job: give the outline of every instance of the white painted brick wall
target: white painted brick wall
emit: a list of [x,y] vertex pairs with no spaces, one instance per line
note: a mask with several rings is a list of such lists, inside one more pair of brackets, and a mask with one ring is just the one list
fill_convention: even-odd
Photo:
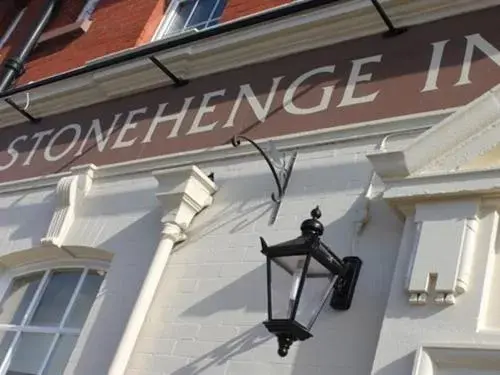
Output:
[[[372,363],[398,246],[401,224],[383,202],[373,202],[371,221],[352,247],[355,224],[362,218],[364,201],[362,196],[371,174],[371,167],[364,155],[375,148],[378,141],[372,140],[301,149],[275,225],[269,226],[270,194],[277,190],[267,166],[259,156],[199,165],[207,173],[214,171],[219,188],[212,206],[196,218],[188,233],[190,239],[175,249],[128,366],[127,375],[253,374],[258,375],[323,375],[337,373],[344,375],[368,374]],[[161,228],[161,213],[155,197],[156,181],[148,174],[96,181],[67,238],[69,244],[99,248],[114,254],[104,292],[92,311],[65,375],[106,374],[158,242]],[[282,359],[276,354],[277,344],[261,323],[265,318],[265,273],[259,240],[262,235],[270,244],[298,236],[300,225],[317,203],[322,208],[325,227],[324,239],[342,257],[354,252],[365,261],[352,309],[346,313],[333,312],[328,306],[318,320],[313,331],[314,338],[292,348],[288,357]],[[48,188],[37,191],[0,196],[0,205],[10,215],[0,214],[0,252],[5,253],[34,247],[45,233],[51,218],[53,207],[53,189]],[[31,226],[29,232],[23,229],[27,222]]]
[[[430,341],[448,344],[473,341],[477,345],[499,345],[499,305],[496,301],[496,286],[500,285],[498,251],[484,247],[478,252],[470,291],[461,296],[456,306],[416,308],[408,304],[404,283],[410,256],[410,248],[403,248],[398,254],[402,224],[386,204],[376,199],[370,205],[371,219],[360,235],[356,237],[356,229],[365,212],[364,192],[371,176],[371,167],[364,155],[376,148],[381,139],[301,149],[275,225],[269,226],[270,194],[277,189],[265,162],[259,156],[199,165],[207,173],[214,171],[219,188],[212,206],[197,217],[189,230],[188,240],[175,248],[127,369],[126,375],[331,375],[393,375],[410,374],[415,352],[421,343]],[[111,362],[159,239],[161,213],[155,198],[156,182],[149,174],[96,181],[68,237],[69,244],[99,248],[114,254],[105,288],[92,311],[65,375],[105,374]],[[324,239],[339,256],[358,255],[364,262],[351,311],[334,313],[327,305],[313,328],[314,338],[300,344],[295,343],[286,359],[276,355],[277,343],[260,323],[266,318],[265,271],[258,236],[262,236],[271,244],[298,236],[300,224],[317,203],[322,208],[325,228]],[[52,188],[0,195],[0,256],[35,247],[48,228],[54,204]],[[489,256],[495,264],[495,274],[490,287],[486,287],[486,260]],[[400,137],[388,146],[401,145],[412,137]],[[439,374],[459,374],[455,371],[442,370]],[[482,213],[482,219],[492,213]],[[471,369],[470,373],[485,373]]]
[[[361,219],[363,201],[360,197],[370,178],[371,168],[363,154],[375,147],[376,143],[360,142],[300,151],[285,198],[275,224],[269,227],[270,194],[275,190],[273,179],[263,159],[255,158],[201,166],[205,170],[214,172],[220,189],[212,206],[196,218],[190,229],[189,240],[176,248],[165,273],[128,367],[127,375],[185,375],[192,374],[241,375],[323,375],[335,373],[346,375],[369,374],[388,292],[402,224],[383,203],[375,203],[372,208],[372,221],[358,240],[356,249],[351,246],[355,222]],[[277,345],[261,323],[266,317],[265,273],[259,240],[260,234],[271,244],[299,235],[301,223],[317,203],[321,206],[325,228],[324,240],[341,256],[350,255],[352,250],[365,261],[352,309],[345,313],[333,312],[328,306],[318,320],[313,331],[315,337],[299,345],[295,343],[286,359],[276,355]]]

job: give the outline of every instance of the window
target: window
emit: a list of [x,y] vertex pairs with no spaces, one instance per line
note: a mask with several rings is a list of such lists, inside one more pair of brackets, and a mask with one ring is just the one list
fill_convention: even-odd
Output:
[[217,25],[226,4],[226,0],[178,0],[172,2],[155,36],[155,39],[160,39],[172,35],[192,30],[202,30]]
[[32,272],[13,278],[0,305],[0,375],[62,375],[104,278],[104,271],[100,269],[77,267],[66,267]]

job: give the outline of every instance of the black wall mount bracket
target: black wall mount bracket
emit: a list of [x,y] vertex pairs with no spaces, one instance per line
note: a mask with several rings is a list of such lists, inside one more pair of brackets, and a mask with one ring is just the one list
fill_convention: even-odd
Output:
[[287,188],[291,175],[292,170],[297,156],[297,151],[295,151],[289,156],[284,153],[277,150],[272,142],[269,142],[267,150],[265,150],[250,138],[242,135],[237,135],[232,138],[231,142],[234,147],[238,147],[241,143],[242,140],[246,141],[256,148],[260,154],[265,160],[270,169],[276,184],[277,193],[271,193],[271,199],[274,205],[271,215],[270,222],[271,226],[275,222],[279,209]]

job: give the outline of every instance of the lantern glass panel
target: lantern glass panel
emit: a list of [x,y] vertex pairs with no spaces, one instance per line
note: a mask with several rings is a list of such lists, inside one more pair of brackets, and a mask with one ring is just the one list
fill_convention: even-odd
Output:
[[[271,265],[271,278],[272,314],[271,319],[291,319],[297,321],[305,327],[309,327],[319,312],[326,294],[328,294],[331,287],[332,275],[323,266],[311,258],[310,263],[310,267],[306,270],[302,268],[305,262],[305,257],[294,256],[292,257],[281,257],[273,258]],[[300,293],[299,288],[302,273],[306,271],[306,276],[303,287]],[[295,317],[292,315],[295,307]],[[315,266],[311,272],[311,265]]]
[[[286,256],[273,258],[273,261],[280,265],[284,269],[291,275],[293,275],[299,265],[305,263],[306,255],[300,255]],[[310,263],[307,272],[307,277],[327,277],[332,273],[315,259],[311,257]]]

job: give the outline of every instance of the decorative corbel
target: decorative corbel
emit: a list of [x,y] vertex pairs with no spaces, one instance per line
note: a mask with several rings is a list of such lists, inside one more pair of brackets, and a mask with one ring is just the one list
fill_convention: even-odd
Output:
[[56,195],[56,207],[45,237],[41,239],[41,244],[61,247],[74,221],[77,207],[80,205],[83,198],[87,195],[91,188],[96,168],[92,163],[88,165],[80,166],[72,169],[72,175],[61,178],[57,185],[55,193]]
[[158,190],[156,195],[163,209],[162,223],[164,236],[171,236],[175,243],[186,239],[185,232],[189,226],[195,215],[199,213],[213,202],[213,195],[217,190],[216,184],[196,166],[190,166],[153,172],[153,176],[158,180]]

